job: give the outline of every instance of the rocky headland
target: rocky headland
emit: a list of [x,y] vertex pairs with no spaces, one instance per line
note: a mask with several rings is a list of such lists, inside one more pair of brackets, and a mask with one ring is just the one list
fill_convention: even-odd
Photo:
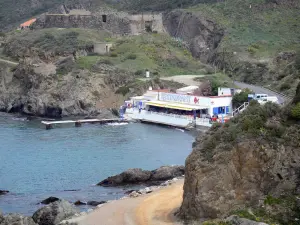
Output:
[[299,137],[300,129],[298,112],[299,108],[300,85],[298,85],[297,93],[293,102],[283,108],[270,102],[262,106],[255,102],[251,102],[249,107],[242,113],[223,125],[215,125],[204,135],[197,138],[191,155],[186,159],[183,203],[179,212],[180,217],[186,220],[200,220],[221,219],[234,214],[254,220],[270,223],[289,224],[297,224],[300,215],[299,210],[300,203],[298,197],[300,189],[300,160]]

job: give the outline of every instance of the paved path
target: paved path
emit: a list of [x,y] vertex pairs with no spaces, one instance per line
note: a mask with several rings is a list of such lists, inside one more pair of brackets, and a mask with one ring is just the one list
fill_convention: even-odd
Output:
[[0,58],[0,62],[2,62],[12,65],[17,65],[20,63],[9,61],[10,60],[5,60]]
[[183,193],[183,180],[180,180],[170,186],[159,189],[150,194],[134,198],[129,198],[116,201],[105,204],[100,208],[92,212],[85,216],[69,220],[68,222],[74,222],[80,225],[181,225],[183,224],[175,219],[174,213],[181,205]]
[[278,98],[279,104],[280,104],[284,103],[292,98],[285,96],[277,92],[272,91],[262,87],[254,85],[252,85],[240,82],[235,81],[234,84],[239,87],[242,88],[246,88],[250,89],[256,93],[264,94],[268,94],[270,96],[276,96]]

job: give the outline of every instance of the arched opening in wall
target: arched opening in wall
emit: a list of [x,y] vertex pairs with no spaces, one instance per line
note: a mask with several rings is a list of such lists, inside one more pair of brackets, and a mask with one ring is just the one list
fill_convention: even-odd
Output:
[[102,22],[107,22],[107,15],[102,15]]
[[152,31],[152,23],[153,25],[152,21],[145,21],[145,31],[149,33],[153,32]]
[[106,44],[106,53],[108,53],[109,52],[108,47]]

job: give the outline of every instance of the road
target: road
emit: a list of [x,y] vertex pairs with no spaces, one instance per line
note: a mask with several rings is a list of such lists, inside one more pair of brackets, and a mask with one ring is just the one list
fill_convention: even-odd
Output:
[[278,98],[279,104],[282,104],[289,100],[291,98],[282,95],[282,94],[274,92],[265,88],[258,86],[248,84],[240,82],[235,81],[234,84],[239,87],[245,89],[243,88],[247,88],[255,92],[255,93],[264,94],[268,94],[270,96],[276,96]]

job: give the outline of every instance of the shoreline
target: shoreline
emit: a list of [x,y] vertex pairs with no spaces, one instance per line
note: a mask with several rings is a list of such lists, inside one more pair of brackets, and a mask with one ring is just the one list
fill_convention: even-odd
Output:
[[147,187],[154,191],[147,194],[145,193],[135,197],[128,195],[120,199],[111,201],[98,206],[93,210],[86,212],[82,212],[74,217],[61,222],[61,225],[73,223],[80,225],[96,225],[100,224],[99,221],[105,222],[105,225],[113,225],[117,224],[130,225],[153,225],[158,224],[162,225],[166,224],[181,225],[183,224],[175,217],[174,213],[180,206],[182,201],[184,177],[167,181],[165,182],[167,186],[155,186]]

